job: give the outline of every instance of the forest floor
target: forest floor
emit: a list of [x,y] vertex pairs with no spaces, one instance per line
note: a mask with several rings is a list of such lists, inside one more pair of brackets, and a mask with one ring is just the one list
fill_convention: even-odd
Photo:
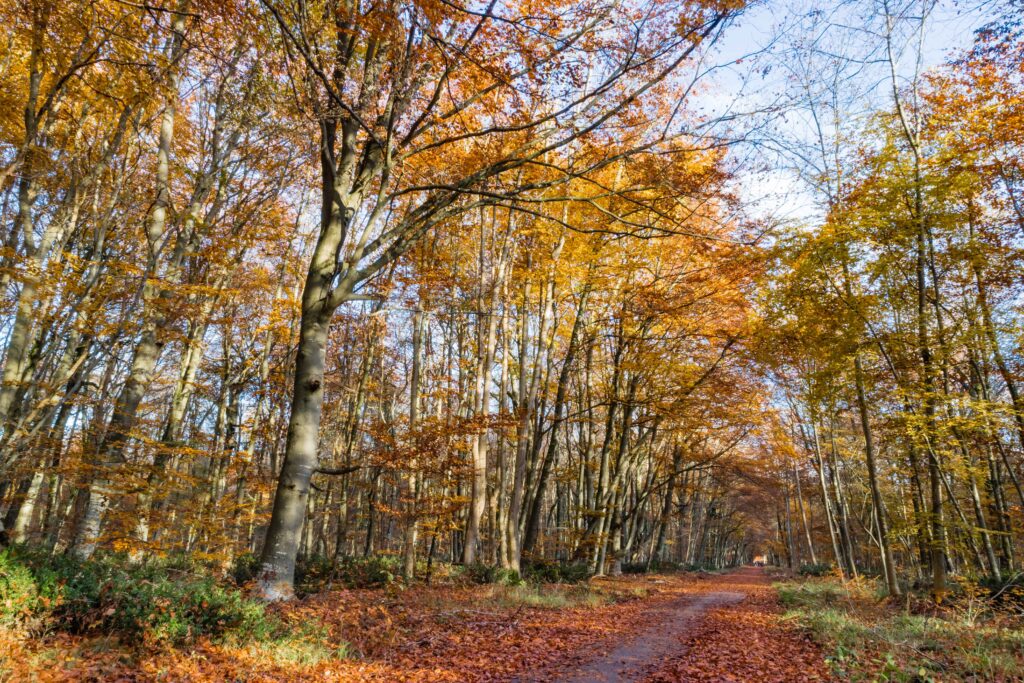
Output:
[[339,590],[320,593],[277,608],[280,616],[306,637],[285,642],[241,646],[201,641],[189,648],[135,649],[113,640],[60,635],[3,646],[14,680],[209,681],[588,681],[829,681],[829,673],[819,648],[800,630],[781,619],[781,608],[764,570],[747,568],[722,574],[670,574],[599,578],[578,586],[419,586],[411,589]]

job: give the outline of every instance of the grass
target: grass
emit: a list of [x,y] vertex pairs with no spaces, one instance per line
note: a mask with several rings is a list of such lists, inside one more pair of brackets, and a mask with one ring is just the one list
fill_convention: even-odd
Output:
[[829,654],[828,661],[837,677],[852,681],[983,681],[1020,680],[1024,675],[1024,632],[1016,615],[993,607],[985,608],[976,595],[965,590],[941,611],[913,598],[898,606],[883,600],[877,583],[869,580],[849,581],[845,585],[833,577],[775,584],[780,599],[788,609],[786,616],[807,629]]
[[310,625],[265,641],[251,641],[244,645],[244,649],[256,660],[264,659],[281,666],[313,666],[325,661],[344,659],[352,657],[348,642],[333,642],[325,628],[317,626]]
[[515,609],[523,606],[547,609],[564,609],[580,607],[595,608],[611,602],[613,597],[609,594],[597,591],[585,585],[541,584],[521,584],[512,586],[495,585],[491,591],[491,598],[503,607]]

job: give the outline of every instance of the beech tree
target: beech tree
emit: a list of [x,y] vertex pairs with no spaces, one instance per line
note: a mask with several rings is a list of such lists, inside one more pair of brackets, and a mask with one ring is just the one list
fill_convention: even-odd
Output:
[[[642,5],[636,8],[592,7],[571,3],[542,9],[487,6],[478,11],[451,5],[440,12],[415,4],[387,3],[365,7],[332,2],[288,5],[266,2],[285,42],[290,77],[303,86],[300,103],[318,127],[322,183],[320,228],[304,287],[293,394],[284,462],[262,556],[261,590],[268,599],[289,598],[311,477],[317,467],[324,361],[330,319],[340,304],[361,297],[364,286],[434,226],[456,224],[459,216],[482,205],[544,204],[544,193],[574,177],[585,177],[618,158],[671,140],[639,130],[623,141],[615,155],[593,155],[567,166],[555,160],[577,141],[599,138],[608,126],[630,116],[682,62],[721,27],[735,7],[729,4]],[[463,560],[474,562],[483,506],[486,457],[477,443],[471,510]],[[583,78],[581,86],[562,91],[562,84]]]

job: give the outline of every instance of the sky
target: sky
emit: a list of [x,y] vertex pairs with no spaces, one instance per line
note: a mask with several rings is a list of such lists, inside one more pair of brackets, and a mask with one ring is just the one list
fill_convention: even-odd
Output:
[[[803,0],[765,0],[752,6],[723,33],[707,63],[709,81],[693,105],[710,119],[732,114],[728,134],[732,139],[743,137],[746,141],[731,145],[732,161],[739,167],[737,190],[751,218],[776,223],[810,223],[822,215],[815,195],[794,169],[792,159],[778,153],[774,141],[783,138],[799,141],[810,134],[807,120],[791,106],[792,70],[797,54],[807,54],[813,44],[819,56],[836,53],[864,61],[842,85],[854,104],[848,114],[851,120],[891,104],[891,89],[883,39],[871,26],[882,27],[883,0],[811,2]],[[951,0],[924,0],[929,6],[921,44],[904,34],[895,44],[899,77],[906,80],[914,70],[918,51],[923,71],[940,65],[952,55],[971,46],[975,30],[992,20],[992,3],[968,3]],[[907,19],[898,25],[907,35],[917,26],[923,0],[891,0],[892,13],[907,7]]]

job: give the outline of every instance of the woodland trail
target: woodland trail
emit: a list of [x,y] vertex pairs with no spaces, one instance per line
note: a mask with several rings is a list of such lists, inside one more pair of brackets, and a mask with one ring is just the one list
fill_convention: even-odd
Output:
[[649,614],[652,624],[647,630],[631,640],[621,644],[612,651],[585,664],[564,680],[568,683],[615,683],[635,680],[642,677],[644,673],[678,652],[680,638],[695,628],[710,608],[728,606],[743,599],[744,593],[715,591],[692,600],[685,598],[653,610]]
[[818,648],[804,636],[784,627],[776,618],[777,607],[769,579],[762,569],[748,567],[720,575],[697,575],[694,589],[671,601],[644,611],[641,629],[631,637],[623,639],[601,655],[589,659],[570,657],[565,661],[517,680],[526,683],[557,681],[567,683],[620,683],[639,681],[663,683],[691,681],[830,681]]
[[331,651],[344,646],[346,655],[303,662],[300,656],[281,658],[262,648],[201,640],[188,649],[142,647],[134,651],[102,639],[59,634],[14,645],[10,655],[21,664],[13,680],[52,681],[197,681],[278,683],[284,681],[463,683],[556,683],[804,682],[830,680],[821,650],[794,626],[779,619],[781,610],[769,576],[761,569],[747,568],[721,574],[679,573],[596,578],[584,586],[508,587],[489,585],[420,585],[410,590],[390,589],[327,590],[274,609],[296,633],[312,627]]

